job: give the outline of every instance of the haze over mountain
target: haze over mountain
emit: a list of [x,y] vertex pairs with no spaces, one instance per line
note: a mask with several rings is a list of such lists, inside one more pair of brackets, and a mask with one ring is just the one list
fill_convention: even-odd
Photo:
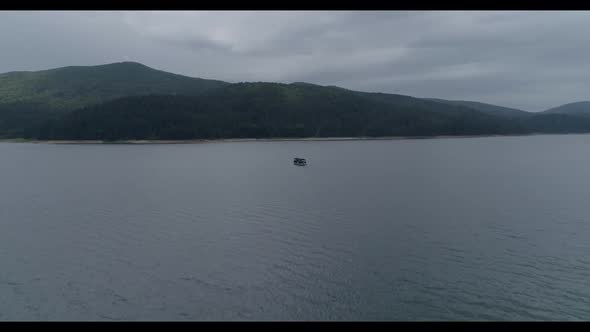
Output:
[[323,86],[301,82],[289,84],[260,82],[252,83],[232,83],[183,76],[153,69],[138,63],[124,62],[97,66],[66,67],[36,72],[13,72],[0,75],[0,136],[7,138],[21,137],[41,139],[91,139],[108,140],[131,139],[183,139],[299,137],[356,137],[518,134],[542,132],[590,132],[590,117],[576,115],[571,112],[551,112],[533,113],[479,102],[420,98],[396,94],[360,92],[333,86]]

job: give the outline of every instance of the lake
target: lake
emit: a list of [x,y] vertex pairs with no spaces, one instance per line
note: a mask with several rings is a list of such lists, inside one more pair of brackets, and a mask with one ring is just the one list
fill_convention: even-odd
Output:
[[[0,142],[0,265],[0,320],[451,320],[590,320],[590,135],[541,135],[537,136],[353,141],[230,142],[169,145],[62,145]],[[293,166],[293,157],[308,158],[308,167]]]

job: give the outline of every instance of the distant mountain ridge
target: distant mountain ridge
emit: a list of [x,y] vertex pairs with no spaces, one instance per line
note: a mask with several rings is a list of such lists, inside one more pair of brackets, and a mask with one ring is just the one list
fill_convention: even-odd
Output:
[[551,114],[562,114],[577,115],[581,115],[590,116],[590,101],[582,101],[580,102],[570,103],[553,108],[544,111],[544,113]]
[[536,113],[472,101],[461,101],[414,97],[396,94],[361,92],[334,86],[324,86],[302,82],[288,84],[260,82],[256,83],[234,83],[184,76],[154,69],[135,62],[123,62],[96,66],[73,66],[34,72],[15,72],[0,74],[0,137],[8,138],[21,137],[41,139],[161,139],[282,137],[403,136],[468,135],[590,132],[590,117],[586,116],[586,102],[569,104],[556,109]]

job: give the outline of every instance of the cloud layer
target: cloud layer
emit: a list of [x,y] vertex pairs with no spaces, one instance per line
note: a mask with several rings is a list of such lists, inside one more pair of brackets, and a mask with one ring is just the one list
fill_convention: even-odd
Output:
[[287,11],[155,12],[141,11],[137,12],[0,12],[1,72],[20,70],[36,70],[71,65],[89,65],[123,61],[137,61],[152,67],[191,76],[220,79],[232,82],[245,81],[306,82],[340,86],[353,89],[404,94],[422,97],[474,100],[536,111],[569,102],[590,99],[587,87],[590,83],[590,11],[550,12],[405,11],[381,12],[323,11],[309,12]]

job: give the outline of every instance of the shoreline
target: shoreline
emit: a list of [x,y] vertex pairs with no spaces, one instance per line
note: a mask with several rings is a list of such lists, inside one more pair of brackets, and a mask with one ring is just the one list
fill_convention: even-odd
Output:
[[429,136],[403,136],[381,137],[319,137],[297,138],[239,138],[217,139],[202,139],[180,140],[125,140],[115,141],[93,140],[46,140],[20,139],[0,139],[0,143],[23,143],[46,144],[106,144],[177,144],[193,144],[214,143],[237,142],[272,142],[295,141],[364,141],[387,140],[401,140],[424,139],[465,138],[507,137],[535,136],[540,135],[570,135],[575,134],[582,135],[587,133],[533,133],[529,134],[499,135],[451,135]]

